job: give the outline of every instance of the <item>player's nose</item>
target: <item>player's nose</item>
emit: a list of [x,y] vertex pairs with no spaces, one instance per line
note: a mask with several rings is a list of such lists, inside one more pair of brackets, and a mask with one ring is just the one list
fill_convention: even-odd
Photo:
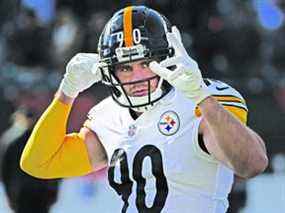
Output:
[[146,78],[146,75],[143,69],[137,66],[133,67],[133,74],[132,78],[133,76],[133,81],[138,81],[143,79]]
[[140,80],[144,79],[149,78],[155,75],[149,68],[147,68],[137,65],[136,64],[133,68],[133,80],[137,81]]

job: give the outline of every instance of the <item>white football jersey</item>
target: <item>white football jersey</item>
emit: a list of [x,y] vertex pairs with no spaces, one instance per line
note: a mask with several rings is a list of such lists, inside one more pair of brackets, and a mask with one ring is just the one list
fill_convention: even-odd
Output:
[[[196,116],[194,103],[177,90],[173,90],[166,96],[151,110],[144,113],[135,120],[131,116],[128,108],[123,108],[117,104],[109,97],[91,109],[88,116],[90,120],[89,127],[97,134],[107,153],[109,165],[108,177],[110,185],[122,200],[121,209],[117,212],[138,213],[225,213],[228,207],[227,197],[231,190],[233,179],[233,172],[201,149],[198,143],[198,130],[201,118]],[[225,104],[238,107],[247,110],[243,99],[239,93],[228,85],[218,81],[207,80],[209,88],[213,95],[219,97],[230,97],[230,100],[223,99]],[[242,101],[229,101],[234,99]]]

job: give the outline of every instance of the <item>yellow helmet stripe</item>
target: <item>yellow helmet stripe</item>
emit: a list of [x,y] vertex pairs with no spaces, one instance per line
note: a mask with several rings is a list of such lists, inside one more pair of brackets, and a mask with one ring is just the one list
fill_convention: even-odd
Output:
[[132,33],[133,29],[132,24],[132,6],[131,6],[124,8],[123,20],[124,34],[124,38],[125,46],[128,47],[132,46],[133,44],[133,38]]

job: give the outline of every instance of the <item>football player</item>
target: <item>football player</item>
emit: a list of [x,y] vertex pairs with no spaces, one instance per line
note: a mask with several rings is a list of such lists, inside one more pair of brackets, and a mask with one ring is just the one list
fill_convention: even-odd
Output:
[[[227,196],[231,190],[234,175],[244,178],[251,178],[264,171],[268,163],[265,146],[261,137],[246,125],[248,110],[244,99],[236,90],[223,82],[203,79],[198,65],[186,52],[178,29],[170,24],[168,20],[158,12],[143,6],[129,6],[115,13],[103,30],[98,46],[98,53],[80,53],[73,57],[66,67],[66,72],[53,101],[36,124],[21,158],[21,169],[38,178],[51,178],[80,176],[107,166],[110,187],[122,198],[121,209],[117,212],[165,212],[169,213],[188,212],[202,213],[213,212],[217,213],[226,212],[228,205]],[[92,108],[85,123],[79,133],[66,134],[66,125],[73,101],[80,93],[101,80],[110,90],[111,96]]]

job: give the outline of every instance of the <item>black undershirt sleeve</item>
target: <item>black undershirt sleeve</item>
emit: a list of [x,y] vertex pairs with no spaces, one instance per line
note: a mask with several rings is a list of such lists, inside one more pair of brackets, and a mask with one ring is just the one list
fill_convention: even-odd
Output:
[[203,135],[202,134],[198,134],[198,143],[201,149],[205,152],[210,155],[210,154],[206,147],[203,139]]

